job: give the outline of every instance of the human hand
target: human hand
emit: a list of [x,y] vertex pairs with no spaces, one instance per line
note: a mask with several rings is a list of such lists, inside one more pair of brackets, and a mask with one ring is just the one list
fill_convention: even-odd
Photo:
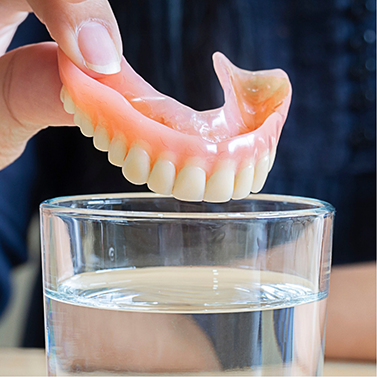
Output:
[[[141,312],[130,312],[119,310],[106,310],[67,304],[52,299],[49,303],[51,312],[50,325],[54,324],[54,341],[50,346],[52,352],[56,352],[56,365],[53,359],[49,368],[60,367],[65,372],[80,371],[84,373],[96,371],[100,373],[119,371],[131,373],[175,373],[179,375],[186,373],[205,373],[214,372],[216,376],[221,372],[222,368],[210,339],[190,315],[169,314]],[[52,374],[59,371],[49,370]]]
[[[122,54],[122,46],[121,39],[116,21],[108,2],[103,0],[0,0],[0,170],[10,164],[21,155],[29,139],[42,129],[50,125],[62,125],[73,124],[73,117],[65,112],[59,98],[59,93],[62,85],[59,77],[56,53],[58,45],[75,64],[92,77],[98,77],[104,74],[112,74],[120,71],[120,61]],[[26,46],[4,54],[17,28],[27,16],[32,11],[46,26],[51,36],[57,43],[43,43],[36,45]]]

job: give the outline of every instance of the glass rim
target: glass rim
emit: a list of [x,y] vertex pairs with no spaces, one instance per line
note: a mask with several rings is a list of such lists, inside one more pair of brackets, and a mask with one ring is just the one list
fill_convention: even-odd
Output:
[[148,199],[152,198],[169,199],[173,199],[172,195],[163,195],[152,193],[115,193],[113,194],[104,194],[78,195],[57,197],[43,201],[40,205],[40,209],[42,213],[48,213],[70,217],[92,217],[96,219],[119,220],[123,220],[129,218],[152,220],[169,219],[213,219],[222,220],[245,219],[276,219],[290,217],[299,217],[314,216],[335,213],[334,207],[329,203],[318,199],[296,196],[268,194],[251,194],[242,200],[255,200],[309,205],[313,208],[285,210],[277,210],[253,212],[181,212],[145,211],[113,210],[94,208],[74,208],[57,204],[59,203],[81,201],[85,200],[93,203],[100,200],[139,199]]

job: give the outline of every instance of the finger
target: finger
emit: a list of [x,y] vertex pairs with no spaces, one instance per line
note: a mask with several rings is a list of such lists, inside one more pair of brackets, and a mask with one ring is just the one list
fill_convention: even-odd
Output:
[[59,98],[62,85],[58,74],[57,55],[57,45],[53,42],[23,47],[12,51],[0,57],[0,168],[5,167],[20,156],[29,138],[48,125],[56,125],[73,124],[73,117],[65,112]]
[[4,54],[10,43],[19,24],[23,22],[27,16],[31,9],[29,5],[26,0],[1,0],[0,3],[0,56]]
[[53,39],[57,42],[59,46],[72,61],[83,70],[90,74],[94,72],[102,74],[113,74],[120,71],[120,64],[122,53],[122,43],[118,27],[113,13],[107,0],[28,0],[36,15],[46,26]]

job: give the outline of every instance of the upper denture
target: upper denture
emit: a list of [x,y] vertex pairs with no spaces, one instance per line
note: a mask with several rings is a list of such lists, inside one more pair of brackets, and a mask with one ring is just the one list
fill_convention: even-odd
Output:
[[[225,103],[221,108],[200,112],[192,109],[158,92],[133,71],[123,57],[121,72],[114,75],[93,79],[77,68],[60,49],[59,54],[60,77],[63,83],[62,99],[68,112],[80,114],[75,119],[89,119],[94,130],[94,143],[101,151],[110,149],[109,160],[116,158],[116,166],[124,159],[123,171],[127,179],[138,184],[146,183],[151,176],[150,189],[161,188],[164,194],[171,190],[176,197],[183,200],[202,200],[220,202],[244,197],[251,191],[259,191],[262,187],[272,164],[280,134],[287,115],[291,97],[291,87],[287,75],[281,70],[251,72],[239,69],[220,53],[213,54],[214,66],[224,91]],[[92,137],[91,126],[79,124],[84,134]],[[221,179],[225,179],[224,188],[215,189]],[[171,182],[173,169],[170,164],[174,166],[175,181]],[[121,144],[120,140],[127,144],[120,152]],[[247,171],[254,175],[251,179],[247,179]],[[157,176],[169,181],[158,182]],[[163,166],[170,170],[164,175]],[[157,160],[156,173],[152,171]],[[127,160],[127,152],[133,154]],[[140,175],[133,169],[141,169]],[[140,151],[146,152],[148,158]],[[191,186],[183,188],[183,184]]]

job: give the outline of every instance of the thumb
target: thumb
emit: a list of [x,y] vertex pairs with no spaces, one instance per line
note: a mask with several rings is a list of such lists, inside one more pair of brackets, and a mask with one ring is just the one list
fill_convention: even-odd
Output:
[[114,74],[120,71],[120,63],[122,55],[122,44],[118,26],[111,8],[107,0],[27,0],[36,15],[46,26],[50,34],[67,56],[81,69],[92,76],[96,76],[93,72],[104,74]]

